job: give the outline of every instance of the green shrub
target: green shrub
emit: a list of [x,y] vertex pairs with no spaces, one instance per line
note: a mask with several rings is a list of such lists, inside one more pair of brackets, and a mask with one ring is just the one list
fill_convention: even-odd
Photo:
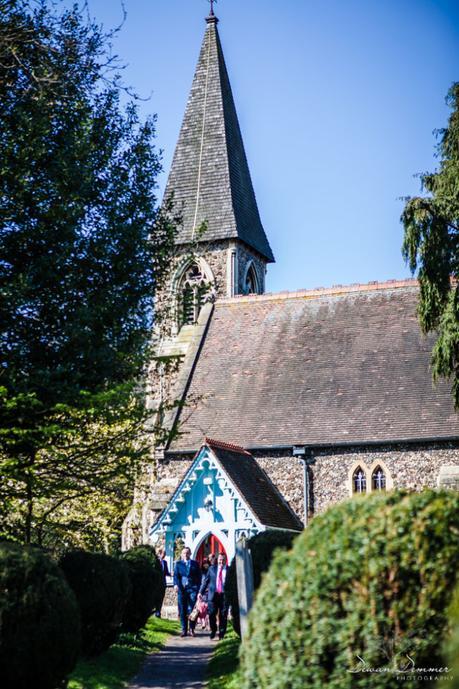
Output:
[[450,624],[451,634],[448,643],[446,655],[452,678],[446,689],[459,689],[459,587],[458,587],[449,610],[450,616]]
[[143,627],[154,610],[160,609],[164,595],[164,584],[161,566],[153,548],[149,546],[138,546],[122,554],[122,558],[128,568],[131,585],[131,593],[123,615],[123,631],[136,633]]
[[[259,590],[249,618],[249,633],[241,654],[241,686],[245,689],[339,689],[394,688],[402,685],[396,669],[427,668],[444,667],[441,650],[447,623],[447,608],[459,568],[459,493],[430,491],[419,493],[392,493],[353,499],[331,509],[314,519],[311,525],[297,540],[287,558],[282,554],[277,555]],[[407,674],[403,686],[408,689],[427,685],[417,674]],[[380,669],[372,673],[369,668]]]
[[89,656],[98,655],[107,649],[116,639],[121,628],[124,610],[130,594],[130,582],[126,565],[118,559],[107,555],[77,550],[65,554],[60,561],[60,565],[70,586],[74,592],[80,608],[81,620],[82,651],[84,655]]
[[3,542],[0,546],[0,686],[4,689],[53,689],[72,671],[77,659],[80,639],[79,612],[75,597],[58,567],[39,549]]
[[[254,575],[254,589],[257,590],[261,582],[262,574],[268,570],[276,549],[286,550],[291,548],[294,540],[299,534],[287,531],[267,530],[256,535],[247,541],[247,545],[251,552]],[[240,620],[238,598],[236,568],[236,559],[233,557],[228,573],[225,584],[225,594],[227,602],[231,606],[233,626],[238,635],[240,635]]]

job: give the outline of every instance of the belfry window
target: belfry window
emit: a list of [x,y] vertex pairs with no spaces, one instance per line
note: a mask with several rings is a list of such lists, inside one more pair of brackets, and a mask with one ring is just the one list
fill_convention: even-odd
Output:
[[361,467],[357,467],[353,475],[353,493],[365,493],[367,488],[366,483],[366,475]]
[[255,269],[252,263],[249,268],[246,275],[244,287],[244,294],[257,294],[259,293],[257,277]]
[[384,472],[380,466],[377,466],[374,470],[372,474],[372,491],[386,491],[386,477]]
[[191,325],[196,323],[198,319],[200,311],[206,299],[206,295],[209,291],[209,283],[197,264],[193,263],[185,272],[182,279],[179,294],[179,309],[180,325]]

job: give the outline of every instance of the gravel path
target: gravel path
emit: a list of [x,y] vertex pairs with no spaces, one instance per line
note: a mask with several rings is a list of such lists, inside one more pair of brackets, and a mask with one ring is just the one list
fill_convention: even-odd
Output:
[[210,640],[208,632],[197,631],[195,639],[190,636],[183,638],[172,636],[161,651],[148,656],[140,672],[129,685],[128,689],[203,689],[206,675],[206,668],[216,643]]

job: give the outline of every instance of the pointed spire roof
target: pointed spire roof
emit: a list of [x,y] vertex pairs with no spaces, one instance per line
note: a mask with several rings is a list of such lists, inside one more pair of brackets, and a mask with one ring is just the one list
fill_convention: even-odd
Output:
[[237,238],[243,241],[272,263],[274,258],[261,222],[245,153],[233,97],[217,28],[218,19],[212,12],[207,19],[207,26],[186,110],[165,192],[165,199],[174,194],[175,209],[182,213],[183,221],[177,240],[180,245],[196,239],[196,232],[203,222],[207,221],[207,230],[202,239],[208,241]]

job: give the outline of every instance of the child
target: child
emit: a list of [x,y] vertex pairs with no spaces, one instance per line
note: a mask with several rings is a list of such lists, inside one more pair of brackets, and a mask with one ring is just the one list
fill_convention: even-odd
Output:
[[210,628],[208,610],[208,605],[206,601],[202,600],[197,601],[198,616],[197,620],[201,622],[201,629],[205,630],[209,630]]

